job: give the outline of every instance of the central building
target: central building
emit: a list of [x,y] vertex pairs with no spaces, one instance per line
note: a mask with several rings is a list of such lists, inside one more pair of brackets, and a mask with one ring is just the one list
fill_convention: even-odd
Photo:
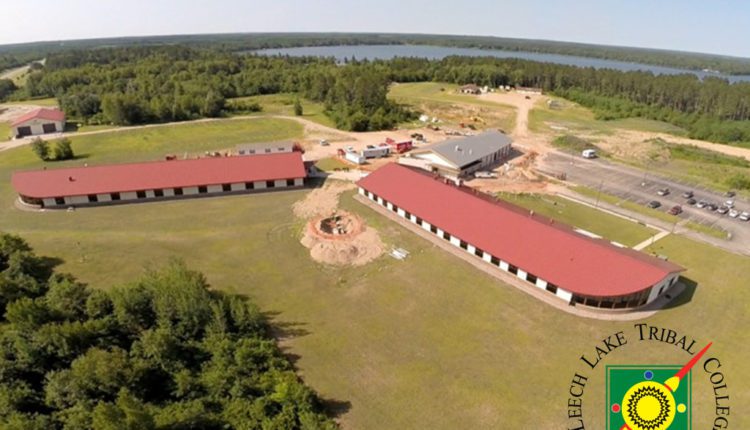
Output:
[[581,233],[571,227],[465,187],[456,186],[444,178],[398,164],[388,164],[357,182],[360,194],[470,254],[529,283],[530,287],[541,289],[569,304],[611,309],[635,309],[650,303],[663,294],[676,283],[683,268],[670,262]]

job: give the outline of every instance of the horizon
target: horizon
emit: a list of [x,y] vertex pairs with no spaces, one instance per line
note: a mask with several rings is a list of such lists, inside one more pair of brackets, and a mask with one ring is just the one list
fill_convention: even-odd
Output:
[[[341,33],[410,34],[492,37],[572,43],[627,48],[662,50],[750,59],[750,47],[743,42],[750,34],[744,23],[750,18],[750,5],[727,2],[708,4],[693,0],[682,1],[668,0],[655,5],[643,0],[635,0],[624,5],[613,1],[584,0],[571,5],[545,0],[531,0],[522,5],[507,1],[474,0],[456,7],[446,2],[433,3],[427,11],[420,2],[386,0],[376,5],[356,0],[342,5],[332,0],[319,0],[298,4],[292,0],[282,0],[261,6],[257,1],[219,0],[210,6],[186,5],[176,0],[147,1],[134,0],[124,9],[112,0],[104,0],[92,6],[84,0],[72,0],[63,5],[49,0],[31,0],[4,8],[5,20],[0,32],[0,46],[36,43],[103,39],[205,35],[272,33]],[[118,7],[117,14],[112,14],[112,6]],[[49,9],[43,14],[37,13],[41,9]]]

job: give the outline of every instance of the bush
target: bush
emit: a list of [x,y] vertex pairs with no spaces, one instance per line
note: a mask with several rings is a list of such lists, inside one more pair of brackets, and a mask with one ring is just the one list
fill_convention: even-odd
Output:
[[62,139],[57,141],[56,140],[54,150],[55,160],[59,161],[72,159],[75,158],[74,152],[71,145],[71,141],[67,138]]
[[31,148],[34,153],[43,161],[48,161],[50,158],[50,153],[49,144],[41,138],[35,138],[31,144]]

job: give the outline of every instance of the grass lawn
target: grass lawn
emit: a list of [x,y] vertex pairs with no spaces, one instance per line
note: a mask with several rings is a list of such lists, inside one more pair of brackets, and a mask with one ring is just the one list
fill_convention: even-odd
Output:
[[632,247],[642,242],[657,233],[655,230],[598,210],[557,196],[526,194],[516,194],[502,193],[498,196],[507,201],[559,221],[596,234],[624,245]]
[[[353,191],[342,196],[341,207],[358,214],[379,232],[387,247],[399,245],[412,253],[405,262],[384,257],[360,268],[334,268],[315,264],[298,241],[303,224],[292,215],[291,204],[305,196],[306,190],[81,209],[74,212],[24,213],[13,208],[14,193],[8,186],[9,172],[16,167],[40,167],[27,147],[10,150],[0,156],[0,217],[4,231],[23,235],[40,254],[64,259],[61,270],[73,273],[96,288],[106,288],[133,278],[146,267],[182,257],[192,267],[204,272],[214,287],[251,296],[286,336],[283,346],[290,353],[302,377],[327,400],[339,402],[345,428],[562,428],[566,422],[567,390],[582,353],[591,354],[599,340],[619,330],[632,330],[632,324],[584,320],[541,304],[528,295],[493,279],[352,199]],[[690,303],[663,311],[647,321],[695,336],[698,343],[715,342],[711,354],[722,359],[734,409],[750,402],[750,391],[741,382],[750,380],[750,356],[745,330],[750,312],[750,290],[744,281],[750,278],[750,258],[736,256],[674,235],[657,242],[652,250],[690,268],[685,275],[699,284]],[[285,121],[261,119],[231,138],[233,128],[174,130],[169,134],[148,135],[149,146],[141,138],[119,132],[95,137],[102,140],[78,143],[90,163],[159,157],[166,152],[194,151],[229,147],[224,135],[231,139],[269,140],[273,133],[283,139],[302,132]],[[674,363],[688,357],[673,347],[653,343],[646,358],[643,349],[626,348],[607,357],[607,364]],[[586,387],[587,428],[604,428],[604,371],[593,373]],[[695,428],[709,428],[712,421],[712,393],[706,377],[696,374],[693,382]],[[750,428],[746,413],[731,415],[733,428]]]
[[[514,128],[516,111],[512,106],[481,99],[476,96],[456,93],[458,86],[454,84],[427,82],[422,83],[402,83],[392,85],[389,91],[388,97],[396,102],[406,104],[417,110],[438,118],[444,122],[441,126],[447,125],[456,128],[459,123],[474,124],[480,128],[498,128],[509,131]],[[478,117],[482,120],[477,122],[471,120]],[[410,125],[421,126],[421,122]]]
[[314,166],[319,170],[325,172],[329,172],[337,170],[346,169],[350,169],[352,166],[340,160],[339,158],[330,157],[319,160]]
[[[259,142],[269,142],[303,137],[303,126],[291,120],[257,118],[259,119],[222,120],[122,130],[99,134],[78,136],[71,135],[72,146],[78,158],[69,162],[47,163],[47,167],[60,167],[68,165],[79,165],[83,162],[96,163],[150,160],[163,158],[165,154],[173,153],[179,157],[186,153],[190,155],[209,150],[232,149],[236,144]],[[7,167],[24,168],[41,167],[40,161],[36,159],[29,148],[25,147],[16,150],[4,152],[0,166],[0,178],[4,179],[10,177]]]
[[[289,93],[276,94],[236,98],[227,100],[230,106],[234,103],[240,102],[247,103],[257,103],[264,109],[257,115],[269,114],[294,116],[294,110],[293,108],[295,99],[299,96]],[[303,118],[307,119],[328,127],[335,127],[333,122],[324,112],[324,105],[304,98],[300,97],[300,101],[303,107]]]
[[10,140],[10,134],[11,132],[10,123],[6,122],[0,122],[0,142],[4,142],[5,141]]
[[34,105],[48,107],[58,107],[58,102],[56,98],[41,98],[39,99],[31,99],[19,101],[6,102],[3,104],[12,105]]

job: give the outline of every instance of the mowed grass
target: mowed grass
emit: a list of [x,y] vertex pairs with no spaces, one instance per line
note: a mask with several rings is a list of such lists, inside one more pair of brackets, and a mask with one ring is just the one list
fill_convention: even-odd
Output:
[[[633,331],[633,324],[582,319],[557,310],[486,275],[354,200],[351,192],[342,195],[340,207],[357,214],[378,231],[387,247],[400,246],[412,252],[403,263],[385,256],[363,267],[339,268],[315,264],[298,241],[304,223],[294,217],[291,206],[309,191],[305,190],[83,209],[72,212],[27,213],[13,209],[13,194],[6,179],[15,162],[38,166],[27,147],[0,153],[0,217],[3,231],[24,235],[40,254],[63,258],[62,267],[97,288],[106,288],[130,280],[145,268],[177,257],[206,274],[213,287],[250,296],[281,330],[284,350],[292,356],[302,378],[328,401],[338,402],[344,428],[454,429],[527,428],[549,429],[566,427],[568,386],[574,373],[580,370],[580,354],[592,354],[600,340],[620,330]],[[690,269],[685,275],[699,284],[691,301],[646,320],[694,336],[699,344],[715,341],[711,354],[723,360],[733,409],[750,402],[750,393],[742,384],[750,378],[749,348],[744,330],[750,311],[750,292],[744,283],[750,276],[750,259],[730,254],[674,235],[657,242],[653,250]],[[653,342],[643,347],[635,343],[606,357],[606,364],[684,363],[690,356],[672,347]],[[588,428],[604,428],[604,369],[589,373],[584,409]],[[184,145],[177,140],[155,152],[139,151],[130,142],[109,141],[88,147],[90,161],[97,162],[117,153],[123,158],[147,158],[151,153],[178,152]],[[696,373],[693,384],[695,428],[709,428],[712,420],[713,393],[705,375]],[[750,422],[745,414],[732,414],[732,427],[748,428]],[[217,139],[214,151],[227,146]]]
[[11,131],[10,123],[6,122],[0,122],[0,142],[4,142],[5,141],[10,140],[11,136],[10,137]]
[[303,113],[302,118],[307,119],[328,127],[335,127],[334,123],[325,113],[325,109],[323,103],[317,103],[290,93],[283,93],[279,94],[275,94],[235,98],[227,100],[229,106],[239,103],[257,103],[262,107],[262,111],[256,114],[261,115],[265,114],[278,115],[294,116],[294,102],[298,97],[303,108]]
[[584,132],[607,135],[612,133],[617,129],[622,129],[649,132],[673,134],[679,136],[684,136],[688,133],[683,129],[665,122],[639,118],[630,118],[607,121],[597,120],[593,112],[589,109],[564,99],[552,97],[556,107],[551,107],[544,101],[538,102],[529,114],[529,129],[534,132],[553,132],[557,133],[570,132]]
[[520,194],[500,193],[499,198],[561,222],[596,234],[610,240],[632,247],[642,242],[657,233],[657,231],[636,223],[566,199],[558,196],[527,194]]
[[348,169],[352,167],[351,165],[344,162],[340,159],[335,157],[330,157],[328,158],[324,158],[320,160],[315,163],[315,167],[319,170],[325,172],[329,172],[339,170]]
[[53,98],[40,98],[30,99],[18,101],[12,101],[6,102],[3,104],[12,105],[33,105],[47,107],[58,107],[59,105],[57,99],[52,97]]
[[[218,150],[231,149],[238,144],[260,142],[268,142],[291,139],[301,138],[303,134],[303,126],[292,120],[264,118],[255,119],[216,120],[170,125],[123,129],[103,133],[69,137],[78,159],[66,162],[57,162],[44,164],[47,168],[96,163],[152,160],[161,159],[167,154],[174,154],[181,158],[185,155],[192,156],[208,150]],[[3,152],[0,158],[0,174],[7,173],[7,167],[22,168],[39,167],[43,165],[34,155],[28,147],[23,147],[16,150]]]

